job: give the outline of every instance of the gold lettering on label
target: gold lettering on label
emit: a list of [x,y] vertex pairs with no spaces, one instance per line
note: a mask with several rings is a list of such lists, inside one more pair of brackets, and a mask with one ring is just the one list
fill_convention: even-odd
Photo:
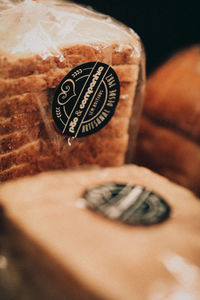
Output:
[[105,119],[103,115],[100,115],[99,118],[101,121],[104,121]]
[[104,117],[105,119],[108,115],[109,114],[104,111],[102,113],[102,114]]
[[116,89],[114,90],[109,91],[108,101],[107,106],[112,107],[113,107],[117,97],[116,92],[117,94],[117,90]]
[[116,86],[116,82],[114,77],[111,73],[110,75],[106,76],[106,80],[108,84],[109,88],[111,88],[115,86]]

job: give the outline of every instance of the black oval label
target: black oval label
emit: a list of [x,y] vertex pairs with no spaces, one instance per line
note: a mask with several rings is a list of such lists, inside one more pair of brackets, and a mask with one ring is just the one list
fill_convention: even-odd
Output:
[[139,186],[126,185],[124,184],[109,183],[107,184],[101,185],[93,188],[86,191],[83,196],[86,201],[88,207],[105,216],[111,219],[114,219],[123,222],[127,224],[138,225],[153,225],[165,220],[169,216],[170,212],[170,208],[166,202],[159,196],[151,191],[143,187]]
[[56,89],[52,106],[52,112],[55,123],[61,132],[65,135],[73,137],[83,137],[97,132],[107,124],[113,115],[119,99],[120,87],[118,78],[114,70],[107,64],[99,62],[90,62],[78,66],[73,69],[65,76]]

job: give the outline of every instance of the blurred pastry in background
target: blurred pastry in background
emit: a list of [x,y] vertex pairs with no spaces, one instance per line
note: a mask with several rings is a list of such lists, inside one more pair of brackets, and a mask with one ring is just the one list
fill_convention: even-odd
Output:
[[153,73],[148,80],[143,114],[140,125],[135,161],[140,165],[146,166],[176,182],[194,191],[195,193],[200,194],[200,93],[200,45],[195,45],[180,52],[175,55]]

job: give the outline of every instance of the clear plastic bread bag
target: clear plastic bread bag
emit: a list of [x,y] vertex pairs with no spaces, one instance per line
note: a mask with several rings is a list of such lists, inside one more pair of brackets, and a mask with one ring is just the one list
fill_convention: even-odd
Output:
[[145,57],[143,48],[139,37],[133,30],[107,16],[97,13],[90,9],[65,1],[50,1],[44,0],[38,1],[26,0],[24,1],[0,1],[0,8],[0,104],[0,146],[1,160],[0,181],[4,181],[14,178],[32,174],[47,170],[78,167],[83,165],[118,166],[132,161],[139,117],[142,107],[145,78]]

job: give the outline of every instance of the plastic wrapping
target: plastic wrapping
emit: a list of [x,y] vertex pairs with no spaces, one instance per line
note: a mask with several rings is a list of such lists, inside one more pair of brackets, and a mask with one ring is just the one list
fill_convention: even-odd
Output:
[[[2,185],[0,189],[0,204],[2,208],[0,238],[1,242],[0,259],[0,290],[4,300],[17,299],[24,300],[46,299],[50,300],[73,299],[102,299],[172,300],[198,300],[200,293],[200,239],[199,235],[200,223],[200,202],[191,192],[144,168],[129,165],[117,168],[92,169],[88,170],[45,173]],[[143,187],[161,197],[170,206],[170,214],[156,224],[149,223],[134,225],[122,224],[99,215],[85,207],[80,210],[80,203],[88,189],[111,183],[138,186]],[[138,207],[138,199],[142,200],[145,213],[151,217],[156,215],[160,208],[146,193],[145,198],[152,201],[144,202],[144,194],[133,193],[126,198],[123,209],[132,198]],[[96,201],[101,194],[106,205],[110,194],[116,198],[120,196],[113,193],[107,193],[93,195]],[[138,211],[131,209],[133,216]]]
[[[138,121],[141,112],[145,77],[144,67],[145,63],[144,52],[139,38],[134,31],[117,22],[111,18],[74,4],[61,1],[27,1],[2,1],[0,8],[0,35],[1,39],[0,50],[0,94],[1,98],[0,105],[0,167],[0,180],[4,181],[9,179],[52,169],[59,169],[94,164],[105,166],[117,166],[131,161],[132,159]],[[68,135],[64,134],[58,129],[52,116],[52,105],[56,89],[67,74],[79,66],[90,62],[98,62],[103,63],[112,68],[118,77],[120,89],[119,101],[111,118],[106,125],[93,134],[70,140]]]

